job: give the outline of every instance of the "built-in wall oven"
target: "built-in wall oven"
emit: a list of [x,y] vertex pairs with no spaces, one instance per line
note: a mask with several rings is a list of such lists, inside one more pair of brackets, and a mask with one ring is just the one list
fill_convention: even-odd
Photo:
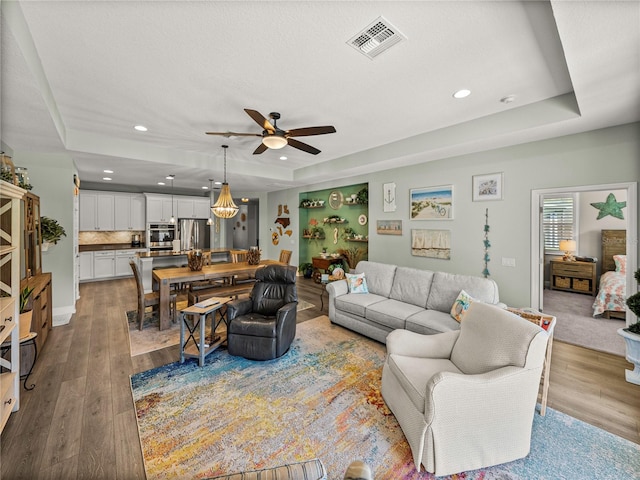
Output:
[[176,224],[148,224],[148,243],[150,251],[168,250],[172,250],[173,246],[173,240],[177,239],[176,230]]

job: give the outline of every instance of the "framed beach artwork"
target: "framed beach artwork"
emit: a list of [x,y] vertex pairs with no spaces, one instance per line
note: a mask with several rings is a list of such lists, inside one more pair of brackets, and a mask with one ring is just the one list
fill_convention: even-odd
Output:
[[491,174],[477,175],[473,176],[473,201],[502,200],[503,196],[502,192],[503,188],[503,173],[493,173]]
[[448,220],[453,219],[453,185],[441,186],[411,189],[410,192],[410,206],[411,210],[410,215],[410,220]]
[[451,232],[447,230],[417,229],[411,229],[411,254],[415,256],[450,260],[451,256]]
[[381,235],[402,235],[402,220],[378,220],[376,232]]

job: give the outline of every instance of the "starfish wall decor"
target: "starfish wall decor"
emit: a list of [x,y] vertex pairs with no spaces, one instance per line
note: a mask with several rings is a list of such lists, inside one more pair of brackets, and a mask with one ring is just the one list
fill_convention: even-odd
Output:
[[614,193],[609,193],[605,202],[598,202],[590,203],[590,205],[599,210],[599,213],[597,219],[598,220],[608,215],[612,216],[619,219],[624,219],[622,208],[626,208],[626,202],[617,202]]

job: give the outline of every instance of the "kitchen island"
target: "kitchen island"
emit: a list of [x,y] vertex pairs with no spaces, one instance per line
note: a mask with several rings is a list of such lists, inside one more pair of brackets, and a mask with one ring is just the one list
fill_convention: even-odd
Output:
[[[148,293],[152,291],[152,272],[154,268],[166,268],[187,266],[187,257],[188,251],[177,251],[165,250],[163,251],[148,251],[138,253],[138,264],[140,271],[143,284],[144,292]],[[212,249],[202,249],[202,253],[211,252],[211,263],[222,263],[230,261],[230,249],[226,248],[216,248]]]

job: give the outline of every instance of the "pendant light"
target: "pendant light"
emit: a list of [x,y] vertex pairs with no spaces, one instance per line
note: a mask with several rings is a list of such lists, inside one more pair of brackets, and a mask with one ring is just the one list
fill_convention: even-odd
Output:
[[[214,208],[213,207],[214,190],[213,183],[214,179],[209,179],[210,185],[210,191],[209,195],[210,199],[210,209]],[[213,224],[213,220],[211,216],[210,216],[207,221],[207,225],[211,225]]]
[[224,150],[224,180],[221,191],[217,201],[211,209],[211,210],[215,216],[226,219],[234,217],[238,213],[239,209],[235,204],[231,195],[228,183],[226,177],[226,153],[227,145],[221,145]]
[[172,212],[170,222],[171,224],[175,224],[174,208],[173,203],[174,205],[174,186],[173,186],[175,175],[171,174],[168,178],[172,179],[171,180],[171,192]]

